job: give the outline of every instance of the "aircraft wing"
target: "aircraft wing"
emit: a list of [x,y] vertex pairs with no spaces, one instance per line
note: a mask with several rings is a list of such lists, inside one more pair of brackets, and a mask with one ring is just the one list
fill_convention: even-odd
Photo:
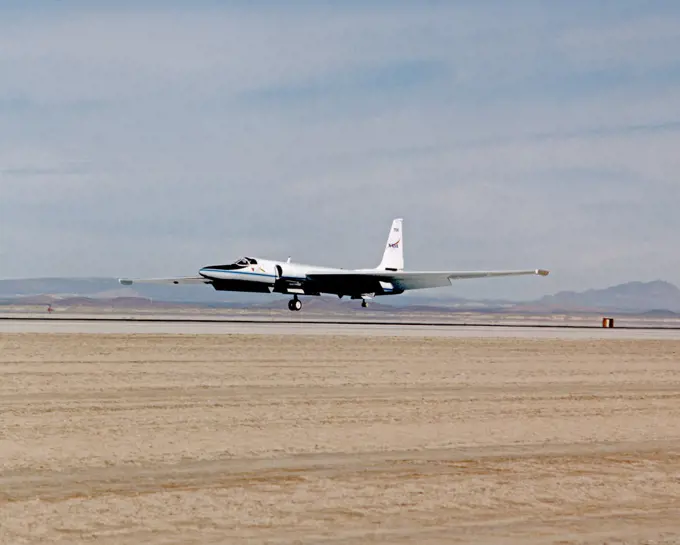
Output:
[[533,275],[547,276],[550,272],[540,269],[533,270],[516,270],[494,271],[461,271],[439,272],[408,272],[394,273],[393,280],[394,284],[404,290],[449,286],[452,280],[482,278]]
[[195,276],[191,277],[163,278],[141,279],[130,279],[122,278],[118,280],[120,284],[127,286],[137,283],[169,285],[186,284],[211,284],[212,280],[199,276]]
[[464,279],[529,275],[547,276],[549,271],[541,269],[532,270],[476,271],[429,271],[417,272],[368,270],[364,271],[349,271],[345,272],[329,271],[309,272],[307,277],[317,283],[321,289],[329,289],[333,292],[339,292],[348,294],[357,293],[369,293],[375,291],[376,282],[390,283],[395,289],[407,290],[442,287],[451,285],[451,280]]

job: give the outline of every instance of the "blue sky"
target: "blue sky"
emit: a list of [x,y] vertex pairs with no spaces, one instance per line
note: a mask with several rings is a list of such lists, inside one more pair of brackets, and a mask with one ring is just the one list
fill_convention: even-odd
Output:
[[460,282],[449,293],[474,296],[532,297],[564,289],[583,289],[632,280],[667,279],[680,285],[680,213],[680,3],[668,1],[614,1],[286,2],[0,2],[0,277],[73,276],[152,276],[194,274],[200,266],[246,254],[358,268],[377,264],[392,217],[404,216],[407,269],[551,268],[549,278]]

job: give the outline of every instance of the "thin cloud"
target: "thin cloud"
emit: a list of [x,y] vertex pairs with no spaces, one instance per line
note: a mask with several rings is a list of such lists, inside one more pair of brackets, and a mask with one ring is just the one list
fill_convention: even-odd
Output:
[[134,275],[190,274],[205,263],[249,253],[345,266],[367,266],[376,261],[391,217],[405,216],[408,230],[407,264],[415,268],[548,267],[555,273],[542,282],[474,282],[452,288],[462,295],[530,296],[560,289],[578,289],[628,280],[664,277],[680,284],[680,258],[671,251],[680,222],[673,204],[680,199],[678,145],[680,138],[680,74],[674,54],[680,10],[654,3],[618,2],[598,7],[587,1],[545,9],[543,2],[405,3],[290,4],[290,9],[218,3],[129,3],[69,4],[65,9],[5,11],[0,19],[0,66],[7,82],[0,89],[0,276]]

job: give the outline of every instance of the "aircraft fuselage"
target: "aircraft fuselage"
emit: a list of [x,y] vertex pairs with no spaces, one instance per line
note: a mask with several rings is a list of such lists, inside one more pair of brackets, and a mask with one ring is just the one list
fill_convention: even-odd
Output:
[[[215,290],[222,291],[235,291],[265,293],[278,293],[300,295],[320,295],[322,291],[320,286],[308,277],[311,274],[323,272],[328,273],[346,273],[347,269],[314,266],[296,263],[246,257],[233,264],[208,266],[200,269],[199,274],[211,282]],[[362,298],[369,296],[398,294],[404,292],[373,279],[367,279],[366,285],[353,289],[348,290],[339,285],[330,287],[326,284],[323,289],[323,293]]]

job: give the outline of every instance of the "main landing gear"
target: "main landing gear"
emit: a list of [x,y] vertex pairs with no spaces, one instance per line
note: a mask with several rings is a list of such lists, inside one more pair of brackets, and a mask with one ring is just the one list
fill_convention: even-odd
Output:
[[300,311],[302,307],[302,303],[298,298],[297,296],[294,296],[294,298],[288,302],[288,307],[290,311]]
[[367,308],[368,305],[366,300],[364,300],[366,299],[362,300],[361,307],[363,308]]

